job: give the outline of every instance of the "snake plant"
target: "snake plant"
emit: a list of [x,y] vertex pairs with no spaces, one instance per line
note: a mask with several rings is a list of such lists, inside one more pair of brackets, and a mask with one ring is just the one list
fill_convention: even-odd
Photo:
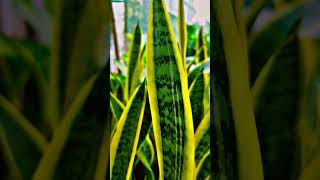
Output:
[[[164,0],[150,0],[147,32],[143,32],[138,23],[134,28],[126,62],[120,73],[110,73],[106,54],[110,21],[109,15],[113,1],[93,0],[45,1],[45,11],[35,11],[30,1],[14,0],[25,22],[35,26],[32,30],[42,38],[18,39],[0,34],[0,179],[11,180],[89,179],[102,180],[108,179],[117,180],[206,180],[210,179],[233,180],[281,180],[319,180],[318,164],[320,160],[319,93],[320,70],[317,39],[300,37],[298,30],[305,13],[302,1],[296,2],[259,0],[248,2],[248,13],[243,14],[244,0],[211,0],[211,43],[207,44],[204,27],[200,27],[194,35],[194,48],[188,40],[190,35],[185,20],[184,0],[178,0],[178,24],[172,23]],[[256,29],[255,24],[261,11],[268,6],[276,12],[268,22]],[[49,30],[46,38],[45,27],[39,26],[39,21],[46,18]],[[45,13],[43,18],[31,18],[41,13]],[[147,33],[147,40],[143,45],[143,33]],[[178,30],[177,38],[174,33],[174,25]],[[211,63],[211,74],[207,71]]]

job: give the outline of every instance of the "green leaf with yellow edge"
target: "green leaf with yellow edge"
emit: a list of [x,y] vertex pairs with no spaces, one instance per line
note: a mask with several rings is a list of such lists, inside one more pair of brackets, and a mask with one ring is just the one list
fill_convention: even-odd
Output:
[[[30,121],[23,116],[20,111],[17,110],[15,106],[8,101],[2,96],[0,96],[0,122],[2,143],[5,143],[3,148],[11,151],[4,151],[8,154],[12,155],[12,159],[8,159],[11,164],[15,162],[16,167],[21,175],[23,179],[30,179],[40,160],[42,154],[45,150],[47,146],[47,142],[43,135],[30,123]],[[6,156],[7,159],[11,157]]]
[[299,61],[297,37],[293,36],[286,44],[275,54],[270,59],[260,73],[252,89],[253,98],[256,121],[263,163],[264,173],[265,179],[296,179],[298,174],[297,173],[300,167],[300,156],[298,155],[300,150],[298,141],[296,137],[296,132],[299,103]]
[[210,176],[211,172],[211,160],[210,156],[211,156],[210,152],[210,148],[202,157],[198,164],[196,168],[196,179],[200,180],[205,179],[206,179],[206,177]]
[[39,164],[37,169],[34,174],[32,179],[35,180],[49,179],[53,179],[55,174],[56,169],[59,163],[59,159],[62,155],[64,148],[69,136],[73,125],[75,121],[79,116],[79,113],[84,105],[97,78],[97,75],[93,76],[90,79],[83,87],[80,91],[76,99],[73,103],[69,110],[64,117],[61,123],[57,128],[54,133],[53,138],[51,142],[48,146]]
[[179,44],[180,52],[184,68],[185,66],[186,68],[186,61],[187,43],[187,29],[185,21],[184,1],[185,0],[179,0],[178,3],[178,28],[179,40]]
[[203,46],[203,51],[201,51],[199,55],[196,59],[196,63],[198,64],[200,63],[208,58],[206,46],[206,40],[205,42],[203,31],[203,27],[201,27],[198,33],[196,44],[196,52],[198,52]]
[[208,65],[209,61],[210,62],[209,60],[204,60],[206,61],[203,61],[200,63],[195,66],[197,67],[193,67],[195,68],[191,70],[188,74],[188,84],[190,88],[191,85],[194,81],[199,75],[200,74],[201,74]]
[[189,89],[190,98],[191,106],[192,110],[193,122],[194,129],[196,129],[200,123],[204,115],[204,100],[205,86],[204,73],[201,73],[194,81],[191,85]]
[[110,167],[110,179],[130,179],[132,173],[135,155],[138,147],[139,138],[144,115],[144,111],[146,103],[146,86],[144,82],[137,88],[131,97],[126,106],[120,118],[114,135],[111,142]]
[[125,92],[125,100],[127,101],[136,88],[140,83],[141,74],[142,70],[142,65],[140,60],[142,35],[141,29],[138,23],[134,29],[133,33],[133,37],[129,50],[129,55],[127,69],[126,75]]
[[104,48],[107,46],[106,40],[107,42],[106,29],[108,20],[107,17],[107,8],[106,1],[102,0],[71,0],[67,1],[61,0],[55,1],[55,15],[53,21],[53,29],[50,68],[50,72],[49,101],[49,116],[56,127],[60,119],[69,108],[82,85],[96,73],[103,68],[108,58],[103,58],[106,52]]
[[194,174],[194,132],[192,124],[192,113],[188,89],[187,75],[177,45],[174,35],[173,29],[171,25],[168,13],[163,0],[152,0],[150,3],[150,11],[148,19],[147,50],[147,68],[148,92],[151,110],[152,120],[152,125],[154,133],[159,171],[159,179],[180,179],[184,180],[193,178]]
[[210,148],[210,112],[207,112],[195,132],[195,160],[197,167],[200,161]]
[[112,113],[113,113],[118,120],[119,120],[125,107],[123,104],[114,94],[110,93],[110,105]]
[[[264,178],[260,148],[254,113],[251,100],[251,96],[249,78],[249,71],[248,54],[242,26],[236,23],[241,22],[241,16],[238,22],[234,14],[234,10],[231,2],[223,0],[216,0],[211,3],[213,7],[214,11],[223,40],[223,48],[226,62],[229,85],[230,98],[236,136],[237,152],[238,174],[240,180],[261,180]],[[216,32],[212,35],[219,37],[218,33]],[[255,172],[251,170],[255,168]]]

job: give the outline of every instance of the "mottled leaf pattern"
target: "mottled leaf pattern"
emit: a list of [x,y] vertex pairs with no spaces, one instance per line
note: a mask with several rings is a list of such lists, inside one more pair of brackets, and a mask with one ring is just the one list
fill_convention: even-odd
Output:
[[141,29],[139,25],[137,25],[134,30],[133,33],[133,38],[130,46],[129,53],[128,62],[128,66],[126,75],[125,94],[125,98],[127,101],[130,97],[130,96],[134,91],[139,84],[140,82],[141,70],[140,52],[141,53],[140,47],[141,49],[142,34]]
[[153,127],[156,145],[159,170],[159,179],[171,179],[175,180],[182,179],[189,179],[193,177],[194,159],[194,137],[192,123],[192,115],[186,74],[180,54],[174,37],[173,30],[170,24],[168,13],[163,0],[151,0],[150,5],[147,44],[147,69],[148,91],[152,117]]
[[143,83],[136,90],[128,102],[124,110],[118,123],[116,131],[112,139],[111,144],[110,169],[110,175],[111,179],[130,179],[131,174],[134,161],[135,154],[137,149],[143,118],[146,101],[146,92],[145,83]]
[[204,102],[203,104],[204,98],[205,88],[204,75],[202,72],[194,81],[189,89],[191,106],[192,108],[193,121],[194,129],[196,129],[200,123],[203,117],[204,113]]

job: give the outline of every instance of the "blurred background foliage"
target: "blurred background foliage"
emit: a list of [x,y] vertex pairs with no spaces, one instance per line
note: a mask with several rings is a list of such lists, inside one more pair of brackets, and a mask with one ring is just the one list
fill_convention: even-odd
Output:
[[110,133],[108,115],[108,97],[109,51],[110,13],[111,2],[103,0],[67,0],[0,0],[0,179],[10,180],[33,179],[105,179],[107,174],[108,154],[108,138]]

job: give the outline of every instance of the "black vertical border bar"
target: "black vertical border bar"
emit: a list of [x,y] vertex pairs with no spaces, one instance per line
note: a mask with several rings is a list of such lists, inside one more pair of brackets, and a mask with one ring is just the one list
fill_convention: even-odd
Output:
[[[108,108],[106,109],[107,115],[107,136],[110,137],[106,143],[108,144],[109,150],[109,157],[110,155],[110,151],[111,127],[111,120],[110,101],[110,50],[111,24],[111,12],[112,0],[107,0],[106,3],[106,10],[107,8],[106,14],[107,12],[106,19],[107,23],[106,24],[106,54],[106,61],[107,61],[105,70],[107,74],[106,88],[107,98],[105,102],[106,103],[107,103],[106,107]],[[108,157],[107,173],[105,179],[105,180],[109,180],[110,178],[109,164],[109,159]]]

